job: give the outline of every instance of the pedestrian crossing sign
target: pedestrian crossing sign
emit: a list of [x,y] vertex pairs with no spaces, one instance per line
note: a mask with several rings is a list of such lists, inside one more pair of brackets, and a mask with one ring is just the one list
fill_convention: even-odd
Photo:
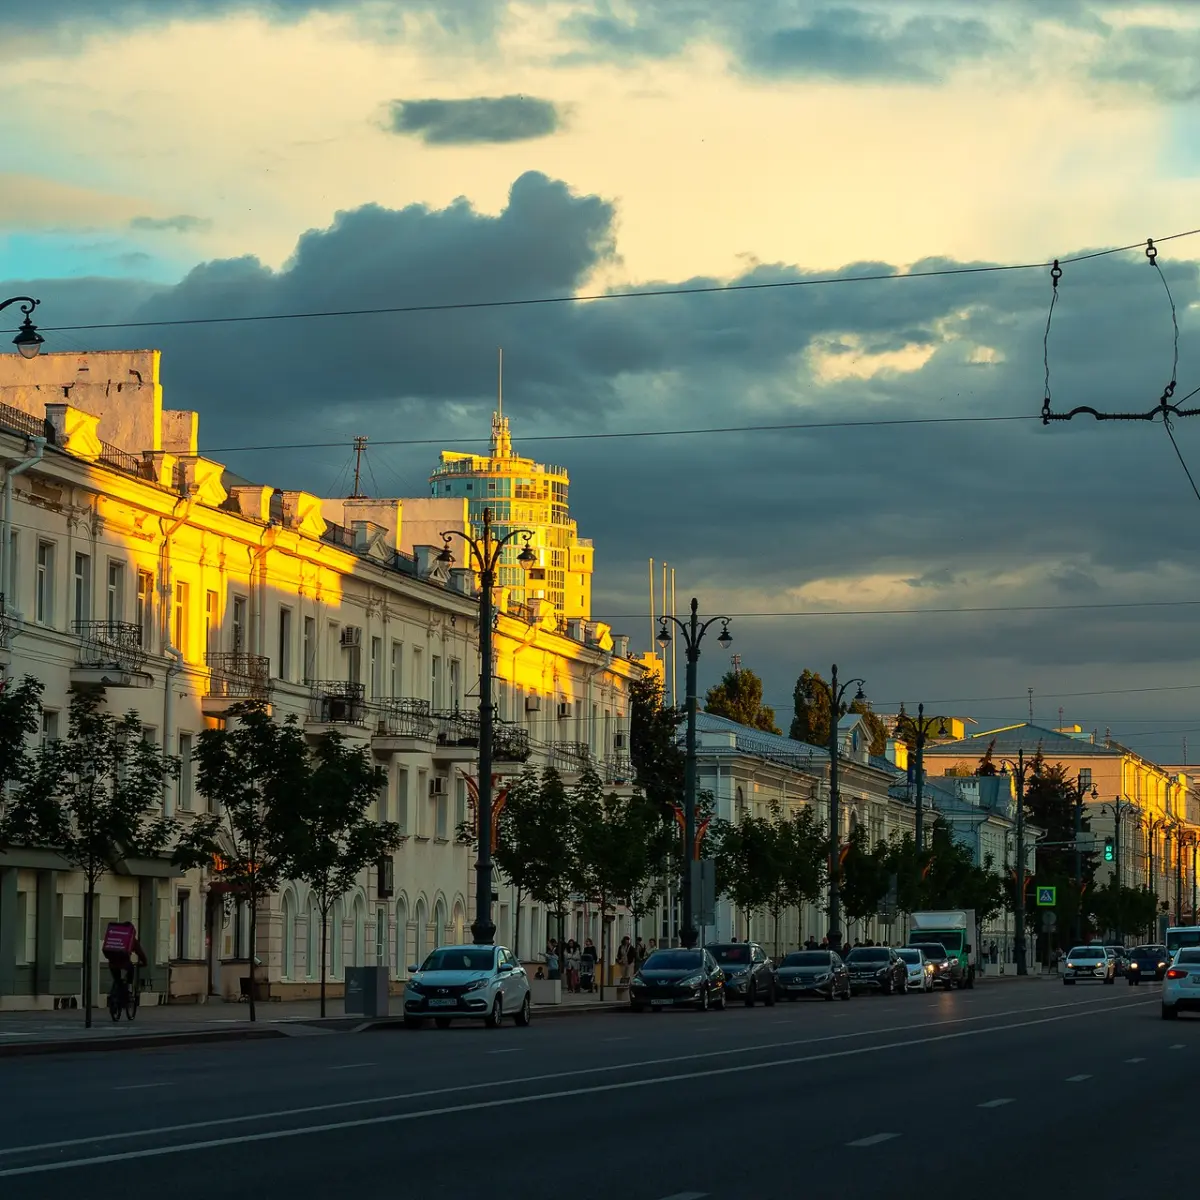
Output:
[[1056,904],[1056,887],[1037,887],[1037,906],[1042,907],[1054,907]]

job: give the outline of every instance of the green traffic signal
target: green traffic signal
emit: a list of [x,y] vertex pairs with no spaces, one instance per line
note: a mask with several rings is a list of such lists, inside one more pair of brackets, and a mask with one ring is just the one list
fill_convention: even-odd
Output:
[[1114,840],[1111,838],[1106,838],[1104,844],[1104,862],[1112,862],[1114,859]]

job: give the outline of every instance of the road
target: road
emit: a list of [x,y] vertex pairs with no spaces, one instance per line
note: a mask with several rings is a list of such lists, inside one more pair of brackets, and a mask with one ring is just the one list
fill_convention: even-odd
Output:
[[[255,1195],[373,1194],[383,1187],[434,1200],[480,1196],[498,1174],[512,1178],[511,1193],[532,1200],[621,1196],[622,1200],[796,1194],[927,1198],[944,1187],[983,1198],[1008,1196],[1032,1183],[1068,1196],[1124,1195],[1146,1190],[1145,1163],[1155,1162],[1155,1191],[1184,1180],[1200,1027],[1195,1020],[1160,1021],[1157,986],[1064,988],[1049,982],[1020,982],[946,994],[856,998],[850,1004],[811,1002],[710,1013],[605,1013],[490,1031],[475,1027],[337,1034],[114,1054],[6,1060],[0,1067],[6,1112],[0,1133],[0,1193],[8,1200],[27,1197],[113,1200],[162,1182],[174,1200],[205,1200],[228,1188]],[[1097,1167],[1075,1180],[1066,1168],[1076,1147]],[[1129,1132],[1112,1141],[1114,1122]]]

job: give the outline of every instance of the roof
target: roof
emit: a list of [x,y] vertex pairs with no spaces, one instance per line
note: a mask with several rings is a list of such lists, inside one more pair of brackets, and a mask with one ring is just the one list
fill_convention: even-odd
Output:
[[1122,750],[1061,734],[1052,729],[1027,722],[1015,726],[982,732],[960,740],[925,746],[924,758],[980,759],[986,754],[990,744],[994,741],[993,757],[998,760],[1015,756],[1020,750],[1031,756],[1040,748],[1045,758],[1052,760],[1085,757],[1122,758]]
[[740,753],[786,763],[793,766],[819,765],[828,763],[828,751],[787,737],[766,732],[708,712],[698,712],[696,718],[698,733],[735,734],[735,747],[705,746],[701,748],[704,754]]

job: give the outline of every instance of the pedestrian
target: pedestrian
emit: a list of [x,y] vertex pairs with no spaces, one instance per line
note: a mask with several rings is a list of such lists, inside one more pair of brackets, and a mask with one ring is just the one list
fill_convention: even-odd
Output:
[[827,936],[822,938],[819,947],[822,950],[830,950],[830,944]]
[[655,953],[658,948],[658,944],[657,939],[651,938],[648,943],[647,954],[648,955]]
[[991,964],[996,965],[998,958],[998,947],[997,942],[993,939],[990,944],[989,949],[989,957]]
[[547,944],[545,953],[546,969],[546,975],[549,980],[556,980],[560,979],[559,957],[557,943],[552,938]]
[[572,939],[566,944],[565,955],[565,961],[567,981],[567,988],[569,992],[580,993],[580,977],[581,955],[580,948],[576,940]]
[[636,967],[635,952],[630,937],[627,935],[622,938],[616,953],[616,962],[620,969],[620,978],[622,982],[627,982],[632,976]]
[[[581,953],[581,958],[586,959],[590,957],[592,968],[590,974],[593,982],[590,990],[594,990],[596,974],[598,970],[602,970],[599,954],[592,938],[586,937]],[[586,971],[581,961],[581,969]]]
[[638,937],[636,942],[635,951],[635,965],[639,965],[645,960],[647,953],[647,949],[641,937]]

